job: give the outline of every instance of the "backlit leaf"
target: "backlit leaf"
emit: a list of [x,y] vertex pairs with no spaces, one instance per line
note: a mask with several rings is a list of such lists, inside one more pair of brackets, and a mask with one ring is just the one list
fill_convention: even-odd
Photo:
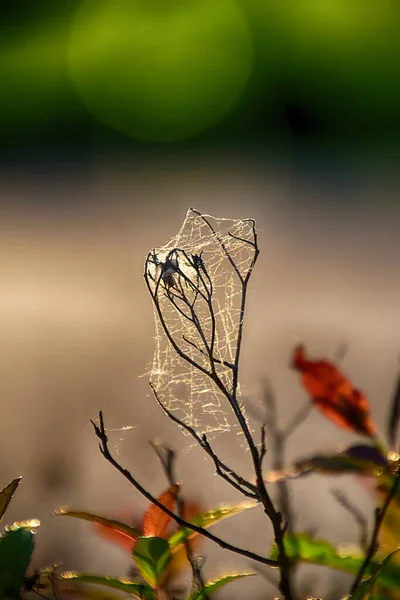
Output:
[[140,583],[129,580],[103,576],[91,575],[69,571],[61,574],[61,580],[74,580],[83,583],[90,583],[104,586],[127,593],[136,598],[142,600],[155,600],[156,598],[155,594],[152,588],[145,583]]
[[[162,537],[164,534],[169,523],[170,523],[171,519],[168,515],[155,505],[151,504],[144,515],[142,523],[142,536],[151,536]],[[179,484],[175,484],[159,496],[158,501],[171,511],[174,510],[177,500],[179,492]]]
[[358,587],[354,594],[351,596],[351,600],[372,600],[372,593],[376,583],[378,583],[379,577],[381,573],[385,567],[392,558],[400,549],[396,549],[396,550],[389,554],[376,569],[372,576],[367,580],[361,583]]
[[224,576],[215,581],[206,583],[203,590],[197,593],[191,600],[208,600],[213,593],[223,586],[229,583],[245,577],[256,575],[253,573],[244,573],[242,574],[232,574]]
[[369,436],[375,436],[377,432],[375,424],[370,414],[369,404],[366,396],[353,386],[351,382],[346,378],[336,366],[325,360],[314,361],[307,358],[304,346],[300,345],[295,348],[291,366],[300,372],[303,385],[310,396],[314,404],[324,415],[338,426],[357,433]]
[[145,580],[154,588],[161,583],[167,571],[168,566],[172,556],[170,548],[168,543],[165,539],[157,537],[142,537],[137,542],[133,550],[133,558],[138,569]]
[[0,598],[8,600],[19,600],[20,596],[20,590],[26,570],[30,561],[34,546],[34,536],[30,527],[18,527],[16,524],[14,529],[10,529],[0,536]]
[[[355,575],[357,574],[364,560],[364,556],[345,549],[337,549],[327,541],[315,539],[306,534],[286,534],[284,540],[285,548],[287,555],[290,560],[310,563],[318,565],[328,566],[334,569]],[[382,568],[379,579],[379,585],[389,588],[397,586],[400,580],[400,567],[387,562]],[[367,571],[365,576],[371,576],[380,565],[380,561],[372,560]],[[269,558],[278,559],[278,552],[274,544]]]
[[[164,585],[169,582],[174,580],[183,570],[190,568],[190,564],[187,557],[186,547],[182,544],[175,550],[173,550],[173,556],[169,564],[166,578],[164,581]],[[201,513],[204,509],[199,502],[191,501],[185,499],[182,510],[184,519],[189,521],[196,516]],[[189,541],[190,546],[192,553],[197,554],[203,540],[200,535]],[[162,536],[166,539],[169,539],[165,536]]]
[[[379,542],[380,550],[386,554],[390,553],[398,548],[400,544],[400,493],[398,489],[396,497],[390,503],[386,511],[384,519],[379,531]],[[377,487],[373,491],[378,497],[380,505],[383,505],[395,482],[395,476],[385,477],[379,478]],[[393,563],[400,564],[400,554],[393,557]],[[400,598],[400,589],[399,596]]]
[[331,475],[338,475],[348,473],[356,473],[360,475],[380,476],[391,473],[393,468],[392,464],[373,446],[363,445],[355,445],[331,454],[321,454],[297,461],[292,465],[282,470],[275,470],[267,473],[265,480],[270,483],[278,482],[288,478],[295,478],[309,474],[314,472]]
[[0,523],[10,502],[22,478],[20,477],[15,479],[4,488],[0,493]]
[[[192,524],[204,528],[208,528],[222,520],[240,513],[246,510],[253,508],[258,504],[255,502],[244,502],[236,505],[223,506],[200,514],[188,520]],[[171,549],[174,553],[184,542],[199,534],[188,528],[180,528],[179,530],[171,535],[168,540]]]
[[141,534],[140,530],[119,521],[102,517],[98,515],[82,511],[75,511],[66,507],[61,507],[54,512],[53,514],[57,516],[69,516],[89,521],[95,523],[101,527],[99,530],[104,536],[104,532],[107,532],[106,537],[131,551],[133,546]]
[[101,588],[96,588],[92,585],[90,589],[89,588],[83,589],[83,586],[78,585],[76,589],[63,589],[62,594],[62,600],[121,600],[121,596],[119,592],[114,593],[108,590],[106,591]]

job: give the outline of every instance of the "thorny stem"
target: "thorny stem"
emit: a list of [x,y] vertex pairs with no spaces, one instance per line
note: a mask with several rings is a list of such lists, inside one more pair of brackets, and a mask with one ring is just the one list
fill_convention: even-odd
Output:
[[361,582],[363,577],[370,565],[372,560],[379,548],[378,539],[381,527],[388,509],[398,490],[400,485],[400,466],[394,476],[395,479],[391,489],[388,494],[384,503],[381,508],[377,507],[375,511],[375,523],[367,553],[359,571],[351,587],[350,593],[350,597],[354,594]]
[[[207,218],[196,210],[190,209],[193,213],[200,217],[208,227],[219,244],[226,258],[239,279],[241,286],[241,295],[236,343],[236,349],[232,372],[232,385],[229,391],[218,375],[213,358],[213,348],[216,328],[215,319],[215,314],[212,302],[212,288],[209,293],[207,302],[211,318],[212,334],[211,349],[207,344],[199,322],[194,319],[194,308],[184,296],[183,300],[191,312],[192,320],[205,346],[209,360],[209,370],[198,363],[183,351],[175,340],[163,316],[158,297],[162,276],[162,271],[156,282],[149,272],[147,263],[153,255],[149,253],[146,263],[144,277],[155,306],[158,317],[168,339],[179,356],[204,374],[211,378],[227,400],[237,420],[246,440],[252,459],[256,480],[254,496],[263,504],[265,514],[269,517],[273,528],[275,542],[278,550],[278,565],[280,572],[280,579],[279,588],[285,600],[293,600],[291,585],[291,563],[286,553],[284,545],[284,529],[280,512],[276,510],[264,482],[262,466],[263,451],[259,452],[254,441],[243,412],[237,397],[239,378],[239,366],[243,335],[243,329],[248,283],[259,255],[259,251],[254,220],[249,219],[252,229],[253,241],[229,235],[251,246],[253,250],[253,256],[245,275],[241,274],[239,268],[221,237]],[[176,257],[179,249],[175,248],[169,253],[168,258],[174,253]],[[177,273],[187,279],[178,267]],[[203,438],[203,448],[208,449]],[[156,284],[153,290],[151,281]],[[186,256],[185,251],[179,250]],[[212,452],[210,456],[215,460]],[[199,273],[200,267],[195,270]],[[196,286],[191,282],[192,288]]]
[[235,546],[227,542],[216,536],[204,528],[196,525],[180,517],[161,503],[160,501],[147,490],[132,476],[130,472],[119,464],[109,451],[108,444],[108,439],[105,428],[102,411],[99,411],[99,426],[92,420],[91,420],[96,436],[100,439],[99,448],[101,453],[108,462],[119,472],[124,476],[126,480],[149,501],[165,513],[180,526],[191,530],[214,542],[222,548],[228,550],[272,567],[278,567],[278,561],[266,558],[250,551]]

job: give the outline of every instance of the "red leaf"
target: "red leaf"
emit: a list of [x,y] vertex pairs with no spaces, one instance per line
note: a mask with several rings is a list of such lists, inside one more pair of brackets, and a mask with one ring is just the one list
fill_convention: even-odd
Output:
[[307,358],[304,346],[300,345],[295,348],[292,363],[293,368],[300,371],[303,385],[311,397],[315,406],[328,418],[338,426],[368,436],[376,435],[376,426],[370,414],[369,404],[366,396],[353,386],[351,382],[344,376],[336,366],[325,360],[312,361]]
[[[116,529],[111,526],[106,525],[102,523],[95,523],[96,533],[101,537],[108,541],[117,545],[121,548],[131,553],[133,548],[142,532],[137,528],[137,538],[127,532],[121,531]],[[124,516],[126,520],[132,520],[126,513]]]
[[131,553],[133,548],[136,543],[137,539],[132,538],[122,532],[115,530],[100,524],[95,524],[96,531],[98,535],[111,542],[126,550]]
[[[171,519],[169,516],[156,506],[152,504],[147,510],[144,515],[142,523],[142,530],[143,536],[149,536],[162,537],[164,534]],[[179,484],[175,484],[159,496],[158,501],[170,510],[173,511],[175,507],[179,491]]]

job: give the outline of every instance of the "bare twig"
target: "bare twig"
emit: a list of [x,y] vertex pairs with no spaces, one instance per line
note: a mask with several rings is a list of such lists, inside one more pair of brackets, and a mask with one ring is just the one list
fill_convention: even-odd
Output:
[[253,484],[247,481],[230,468],[216,456],[205,434],[201,436],[191,427],[182,421],[171,412],[160,400],[157,392],[150,381],[150,386],[157,402],[168,417],[177,425],[187,431],[206,452],[213,461],[216,468],[216,472],[220,476],[232,486],[244,495],[253,499],[257,499],[256,488]]
[[[151,444],[160,461],[170,486],[174,485],[177,480],[175,474],[175,461],[176,455],[174,451],[168,447],[162,446],[162,450],[166,454],[162,454],[160,446],[151,441]],[[192,592],[198,592],[202,591],[205,600],[208,598],[207,594],[204,588],[205,584],[201,571],[201,568],[193,555],[189,540],[185,540],[184,545],[187,559],[191,567],[193,580],[193,588]],[[178,516],[184,519],[184,512],[185,502],[179,490],[177,501]]]
[[[297,429],[310,413],[312,406],[309,402],[299,408],[286,425],[285,427],[280,427],[278,416],[276,403],[274,393],[267,379],[264,384],[263,402],[266,410],[264,414],[258,413],[255,417],[264,422],[261,429],[261,436],[260,457],[264,458],[266,451],[266,440],[265,442],[266,430],[268,433],[268,437],[271,443],[272,468],[276,470],[280,470],[284,467],[285,451],[287,440],[293,432]],[[277,506],[284,519],[284,523],[282,527],[283,532],[293,532],[294,516],[291,505],[287,481],[283,480],[276,483],[278,493],[277,500]],[[291,577],[297,563],[292,561],[289,567]],[[249,408],[255,413],[254,406]],[[267,580],[273,581],[267,574]]]
[[170,486],[176,485],[177,481],[175,476],[174,465],[176,457],[175,451],[159,443],[154,441],[150,441],[150,444],[159,459],[166,477]]
[[102,410],[99,413],[99,426],[92,420],[91,420],[96,436],[100,439],[99,448],[101,453],[108,462],[130,482],[147,500],[156,506],[182,527],[195,531],[223,548],[246,557],[249,559],[274,567],[278,567],[278,561],[269,559],[247,550],[240,548],[228,543],[211,533],[206,529],[195,525],[180,517],[161,503],[159,500],[148,491],[132,476],[130,472],[119,464],[114,458],[110,452],[108,446],[108,440],[104,424]]
[[261,428],[261,442],[259,456],[260,454],[260,463],[262,464],[267,452],[266,441],[266,427],[265,423],[264,423]]
[[[154,442],[150,442],[153,449],[160,461],[168,481],[171,486],[175,484],[177,480],[175,474],[175,461],[176,455],[173,449],[163,446],[161,447]],[[205,599],[206,600],[208,597],[204,588],[205,583],[198,562],[194,556],[188,540],[184,540],[186,556],[187,558],[192,570],[193,583],[194,591],[198,592],[202,591]],[[179,490],[177,499],[178,517],[184,518],[185,502]],[[163,456],[161,449],[166,453]]]
[[369,567],[372,560],[379,548],[378,539],[381,527],[388,509],[398,490],[400,485],[400,468],[398,468],[394,476],[394,482],[388,494],[384,503],[381,508],[377,507],[375,510],[375,523],[367,553],[351,587],[350,596],[356,591]]
[[245,276],[240,273],[239,269],[220,236],[206,217],[197,211],[193,211],[205,222],[219,243],[227,259],[241,282],[241,297],[238,322],[238,331],[236,341],[236,350],[234,362],[236,368],[233,372],[232,385],[232,390],[228,391],[214,372],[213,380],[228,400],[242,430],[250,451],[256,477],[256,485],[259,498],[264,507],[264,511],[269,518],[273,527],[275,542],[278,549],[278,559],[280,571],[279,589],[286,600],[292,600],[290,568],[291,563],[286,554],[283,537],[284,533],[281,513],[276,510],[264,483],[262,467],[262,458],[257,448],[237,399],[239,367],[243,336],[243,329],[246,304],[248,283],[259,255],[259,251],[254,220],[249,219],[252,229],[253,241],[240,239],[250,245],[254,251],[253,256]]
[[286,426],[284,430],[283,434],[286,440],[304,421],[305,421],[313,409],[313,404],[307,400],[304,405],[300,407]]
[[333,496],[341,506],[349,512],[356,522],[359,527],[360,531],[360,545],[362,549],[366,552],[368,551],[368,522],[365,516],[361,511],[356,505],[352,503],[342,490],[334,488],[330,490]]
[[[278,552],[278,563],[280,574],[279,588],[285,600],[293,600],[291,585],[291,563],[285,551],[284,538],[285,529],[283,525],[281,513],[275,507],[267,490],[263,477],[262,462],[266,451],[265,444],[259,453],[238,398],[239,380],[239,366],[242,346],[244,318],[246,306],[248,284],[259,254],[255,224],[253,219],[246,220],[251,228],[252,240],[242,238],[229,233],[231,237],[248,245],[253,253],[245,273],[241,272],[223,239],[206,216],[193,209],[191,209],[208,227],[240,282],[241,290],[235,350],[233,364],[231,368],[231,381],[228,387],[218,374],[216,366],[220,363],[214,359],[214,347],[216,336],[216,318],[213,303],[213,284],[202,259],[191,260],[183,249],[173,248],[168,254],[163,265],[176,263],[175,271],[179,279],[178,288],[180,301],[185,305],[184,315],[194,326],[201,340],[202,348],[200,354],[206,360],[201,364],[188,355],[175,338],[164,317],[159,298],[160,285],[163,280],[163,272],[161,267],[157,280],[151,275],[148,263],[156,264],[153,252],[148,255],[145,268],[144,277],[155,307],[161,325],[167,338],[178,355],[193,367],[211,379],[226,399],[238,422],[250,451],[256,480],[255,486],[239,479],[237,475],[225,467],[212,450],[206,437],[200,437],[194,429],[184,424],[163,406],[164,410],[173,421],[186,429],[207,452],[214,462],[218,474],[245,495],[255,498],[262,503],[265,513],[270,519]],[[195,294],[195,299],[199,296],[206,302],[210,319],[208,330],[209,334],[208,340],[198,318],[195,307],[195,300],[191,303],[184,290],[182,280]],[[179,267],[178,257],[180,253],[195,270],[197,279],[191,280]],[[172,298],[171,303],[178,311],[182,310]]]
[[[287,440],[307,417],[311,411],[312,405],[309,401],[299,408],[294,414],[285,427],[282,428],[279,423],[274,394],[269,382],[265,380],[263,399],[266,410],[266,415],[262,417],[265,422],[271,442],[272,468],[279,471],[283,469],[285,458],[285,449]],[[287,481],[283,480],[276,483],[278,491],[278,506],[285,520],[288,533],[293,530],[293,523],[294,517],[290,502],[288,486]]]

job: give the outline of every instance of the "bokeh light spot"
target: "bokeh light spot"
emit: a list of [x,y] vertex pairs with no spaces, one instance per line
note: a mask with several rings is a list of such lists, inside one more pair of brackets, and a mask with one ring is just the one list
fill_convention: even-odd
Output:
[[86,0],[77,11],[71,33],[69,48],[69,62],[72,79],[81,98],[96,117],[114,128],[141,140],[164,141],[189,138],[206,130],[221,121],[234,106],[245,88],[252,69],[253,57],[252,42],[245,19],[234,0],[152,0]]

